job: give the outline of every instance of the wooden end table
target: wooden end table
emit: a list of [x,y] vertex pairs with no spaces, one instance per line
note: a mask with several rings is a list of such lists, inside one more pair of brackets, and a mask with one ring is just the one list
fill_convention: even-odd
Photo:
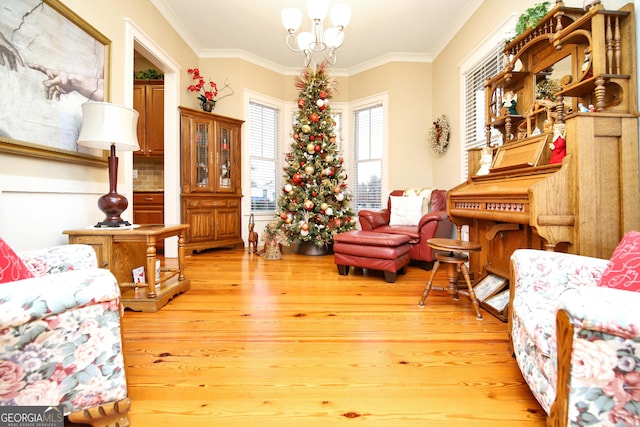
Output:
[[[160,224],[156,225],[142,225],[135,227],[122,229],[114,228],[89,228],[63,231],[69,236],[69,243],[87,244],[92,246],[96,253],[99,267],[108,268],[115,276],[121,288],[121,300],[124,307],[136,311],[154,312],[159,310],[171,299],[177,295],[190,289],[190,280],[184,277],[185,240],[188,224],[167,225]],[[178,236],[178,268],[161,268],[160,277],[156,277],[156,244],[164,239],[174,236]],[[146,283],[134,283],[133,279],[132,270],[141,266],[145,267]]]

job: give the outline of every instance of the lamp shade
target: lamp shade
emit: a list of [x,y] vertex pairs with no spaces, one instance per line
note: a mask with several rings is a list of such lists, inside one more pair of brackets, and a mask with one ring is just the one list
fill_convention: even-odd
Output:
[[309,17],[313,20],[320,20],[320,21],[324,20],[327,14],[329,7],[329,0],[308,0],[307,3]]
[[333,25],[337,27],[345,27],[349,24],[351,17],[351,10],[349,6],[345,4],[335,4],[331,9],[331,17]]
[[137,137],[137,121],[139,116],[138,112],[130,108],[115,104],[106,102],[87,102],[82,105],[83,115],[81,131],[78,140],[78,144],[87,147],[108,150],[113,144],[118,151],[136,151],[140,149]]
[[302,20],[302,13],[299,9],[291,8],[286,8],[282,10],[281,15],[283,25],[287,31],[291,31],[293,32],[297,31],[301,24]]

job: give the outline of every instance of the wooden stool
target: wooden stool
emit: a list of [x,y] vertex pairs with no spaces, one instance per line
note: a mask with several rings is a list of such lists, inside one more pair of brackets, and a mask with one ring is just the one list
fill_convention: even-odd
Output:
[[[427,283],[421,300],[418,306],[423,307],[426,299],[431,289],[442,290],[446,290],[455,300],[459,300],[459,293],[469,296],[474,306],[476,313],[476,318],[482,321],[482,316],[479,308],[479,304],[471,283],[468,269],[466,263],[468,260],[468,255],[462,252],[480,251],[481,247],[479,244],[465,241],[442,238],[432,238],[427,241],[428,245],[435,250],[444,252],[436,252],[435,257],[436,257],[429,281]],[[447,263],[447,273],[449,284],[447,288],[437,287],[432,287],[432,282],[441,263]],[[458,289],[457,282],[461,271],[468,287],[468,291],[461,291]]]

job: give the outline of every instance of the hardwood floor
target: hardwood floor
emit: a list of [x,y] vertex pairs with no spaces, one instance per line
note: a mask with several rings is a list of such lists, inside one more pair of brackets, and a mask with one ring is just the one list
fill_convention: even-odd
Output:
[[[175,298],[158,313],[125,312],[123,320],[124,348],[133,426],[292,426],[296,427],[354,425],[381,426],[545,426],[545,416],[523,380],[513,358],[508,354],[506,325],[483,310],[484,321],[476,320],[471,302],[465,297],[456,302],[443,292],[431,291],[424,308],[417,307],[429,272],[413,266],[393,284],[386,283],[380,273],[356,271],[347,276],[339,276],[332,256],[304,256],[286,252],[282,260],[269,261],[243,250],[206,251],[186,258],[186,276],[191,279],[191,290]],[[440,286],[446,281],[444,269],[437,276]]]

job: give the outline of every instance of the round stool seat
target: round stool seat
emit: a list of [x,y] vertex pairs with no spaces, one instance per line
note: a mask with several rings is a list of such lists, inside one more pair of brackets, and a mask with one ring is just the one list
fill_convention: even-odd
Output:
[[460,253],[442,253],[436,252],[435,256],[438,261],[448,263],[459,264],[466,263],[469,259],[467,255]]
[[427,244],[434,249],[444,251],[476,252],[481,250],[481,245],[477,243],[473,242],[452,239],[442,238],[433,238],[427,240]]

